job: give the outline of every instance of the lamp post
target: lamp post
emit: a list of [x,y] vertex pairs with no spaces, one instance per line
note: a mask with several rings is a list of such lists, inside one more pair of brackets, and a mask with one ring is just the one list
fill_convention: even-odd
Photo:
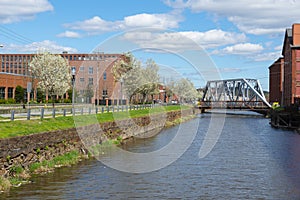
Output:
[[73,116],[75,114],[74,111],[75,111],[74,109],[74,105],[75,93],[74,95],[75,89],[75,79],[76,71],[76,67],[73,66],[71,69],[72,77],[72,110]]
[[120,79],[121,89],[121,105],[123,105],[123,82],[124,82],[123,78]]

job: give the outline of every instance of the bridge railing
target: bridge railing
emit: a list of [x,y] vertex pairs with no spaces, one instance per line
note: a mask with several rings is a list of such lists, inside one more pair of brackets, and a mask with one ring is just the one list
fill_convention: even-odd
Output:
[[201,107],[210,108],[214,108],[231,109],[264,109],[269,107],[265,105],[264,102],[260,101],[202,101],[200,105],[201,105]]

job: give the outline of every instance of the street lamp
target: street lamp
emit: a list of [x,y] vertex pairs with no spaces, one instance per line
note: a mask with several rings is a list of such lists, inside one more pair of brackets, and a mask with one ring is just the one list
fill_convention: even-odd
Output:
[[121,105],[123,105],[123,81],[124,83],[123,76],[120,80],[121,88]]
[[73,116],[75,114],[74,111],[75,111],[74,108],[74,101],[75,93],[74,95],[75,89],[75,82],[76,68],[74,65],[71,69],[72,77],[72,107],[73,111],[72,109]]

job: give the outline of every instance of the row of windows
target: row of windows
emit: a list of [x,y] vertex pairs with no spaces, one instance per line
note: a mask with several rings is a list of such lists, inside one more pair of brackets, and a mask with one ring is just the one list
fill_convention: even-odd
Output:
[[[0,99],[5,99],[5,87],[0,87]],[[8,90],[8,98],[13,98],[13,92],[14,88],[9,87]]]
[[7,70],[3,69],[2,68],[1,72],[6,73],[14,74],[29,75],[30,73],[28,71],[24,70],[16,70],[10,69],[12,70],[5,69]]
[[[10,63],[11,64],[7,63],[2,63],[1,67],[2,65],[2,68],[6,68],[4,67],[8,68],[9,67],[14,68],[12,67],[16,68],[20,68],[24,67],[21,65]],[[27,65],[24,66],[27,67]]]
[[[115,58],[118,56],[114,55],[100,55],[86,56],[74,55],[64,54],[61,56],[68,60],[75,60],[73,61],[80,60],[85,60],[89,61],[96,60],[102,60],[108,58]],[[27,61],[31,60],[32,56],[33,55],[26,55],[28,56],[22,55],[2,55],[1,58],[2,62],[7,61],[13,61],[18,62]]]
[[8,56],[9,55],[5,56],[1,56],[1,58],[2,62],[9,61],[21,62],[24,61],[22,62],[30,61],[31,57],[32,56],[24,56],[14,55]]
[[[93,74],[94,73],[94,69],[93,66],[89,66],[88,69],[88,74]],[[80,66],[79,70],[80,72],[84,72],[85,68],[84,66]]]
[[[85,78],[84,77],[80,77],[80,79],[79,77],[80,83],[84,83],[85,82]],[[107,76],[106,72],[104,72],[103,76],[103,80],[106,80]],[[89,84],[93,84],[93,78],[89,78]]]
[[98,61],[108,58],[116,58],[116,55],[102,55],[96,56],[98,55],[90,56],[81,56],[71,55],[65,54],[67,55],[63,55],[61,56],[68,60],[74,60],[72,61],[81,60],[87,61],[100,60]]

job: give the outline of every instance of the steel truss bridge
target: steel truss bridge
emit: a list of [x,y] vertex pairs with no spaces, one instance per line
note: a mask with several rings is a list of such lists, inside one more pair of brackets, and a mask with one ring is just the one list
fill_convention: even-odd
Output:
[[208,109],[216,108],[221,109],[236,109],[257,111],[261,110],[261,113],[265,113],[265,111],[270,109],[271,105],[269,103],[266,99],[264,93],[258,79],[250,79],[242,78],[240,79],[218,80],[212,81],[208,81],[204,90],[202,101],[200,106],[203,110]]

